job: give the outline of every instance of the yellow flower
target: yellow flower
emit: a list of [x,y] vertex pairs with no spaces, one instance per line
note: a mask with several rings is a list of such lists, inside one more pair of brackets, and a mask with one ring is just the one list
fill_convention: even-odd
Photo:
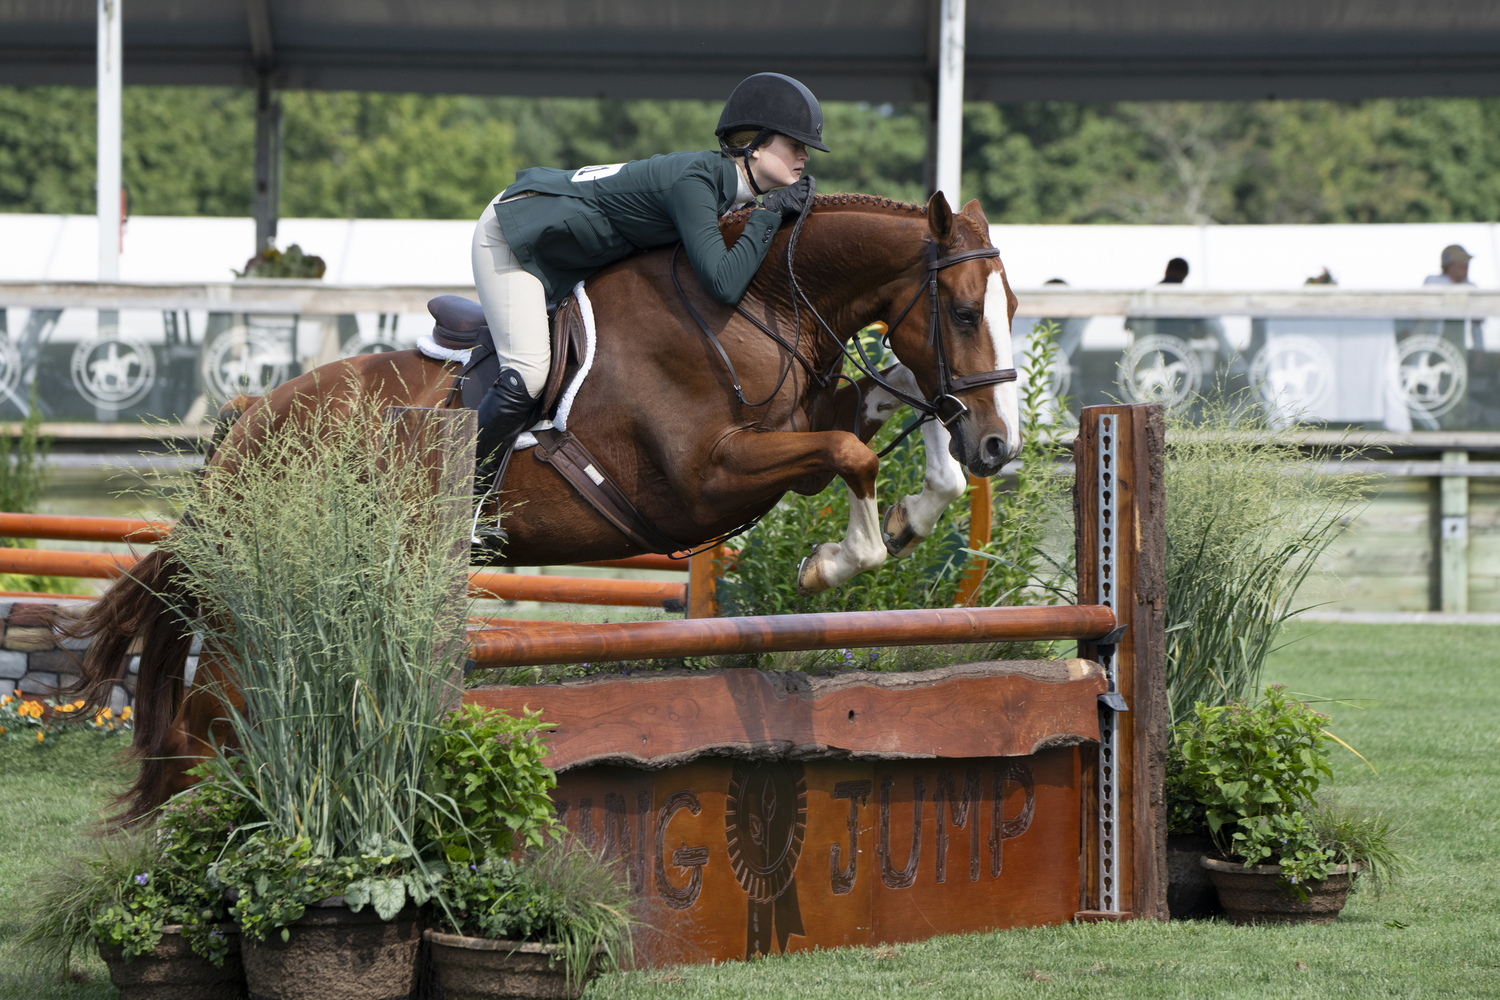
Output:
[[43,742],[44,737],[44,733],[41,731],[37,731],[37,741],[39,744]]
[[122,720],[127,720],[131,718],[133,709],[132,706],[125,706],[121,716]]
[[11,702],[13,700],[13,696],[9,695],[6,695],[0,698],[0,707],[8,706]]
[[99,717],[105,719],[109,719],[113,717],[112,709],[107,707],[100,712]]
[[71,709],[75,710],[83,708],[85,704],[85,700],[79,699],[72,704]]

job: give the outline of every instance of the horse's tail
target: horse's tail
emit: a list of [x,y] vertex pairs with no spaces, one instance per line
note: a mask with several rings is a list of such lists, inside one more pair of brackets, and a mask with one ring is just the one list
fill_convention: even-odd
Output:
[[86,711],[95,711],[109,704],[115,685],[127,682],[131,648],[139,649],[132,713],[136,749],[158,750],[181,704],[186,662],[192,640],[191,623],[196,616],[196,603],[178,578],[182,568],[172,553],[160,548],[146,555],[123,577],[117,580],[83,615],[62,627],[63,635],[92,640],[80,662],[79,679],[64,692],[69,696],[84,699]]
[[[183,566],[167,548],[159,548],[139,560],[76,620],[59,625],[64,636],[91,640],[79,664],[79,679],[64,690],[64,695],[86,702],[79,712],[95,712],[110,703],[115,685],[127,683],[131,653],[138,650],[139,661],[134,684],[132,715],[134,734],[130,755],[141,769],[130,790],[119,797],[118,804],[126,808],[116,820],[134,820],[152,812],[165,799],[161,791],[168,783],[173,762],[164,751],[184,697],[186,664],[193,640],[191,624],[198,615],[197,601],[181,579]],[[218,413],[214,434],[205,452],[204,467],[252,400],[242,396],[225,404]],[[189,509],[180,523],[191,523],[192,515]]]

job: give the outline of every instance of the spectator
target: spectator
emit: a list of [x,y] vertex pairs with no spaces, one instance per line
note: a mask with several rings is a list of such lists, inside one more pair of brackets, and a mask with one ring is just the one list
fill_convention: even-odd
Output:
[[1458,285],[1473,284],[1468,279],[1468,264],[1472,257],[1461,245],[1453,244],[1443,249],[1441,253],[1441,273],[1427,277],[1423,285]]
[[1159,284],[1181,284],[1189,273],[1189,266],[1185,259],[1176,256],[1167,263],[1164,277]]

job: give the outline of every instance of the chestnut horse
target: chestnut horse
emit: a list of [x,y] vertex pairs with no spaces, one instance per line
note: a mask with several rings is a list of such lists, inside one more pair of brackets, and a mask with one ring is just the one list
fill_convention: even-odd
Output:
[[[598,331],[594,363],[572,407],[568,425],[650,521],[687,545],[716,538],[769,511],[788,490],[811,496],[840,476],[850,489],[850,521],[843,539],[819,543],[797,573],[804,593],[828,589],[909,550],[931,532],[944,507],[965,492],[964,465],[976,476],[993,476],[1021,447],[1016,385],[995,382],[954,390],[964,412],[922,425],[927,467],[922,493],[900,499],[879,522],[875,487],[879,458],[865,443],[907,396],[934,401],[949,388],[930,335],[934,318],[951,378],[1011,368],[1010,321],[1017,305],[999,260],[989,243],[987,222],[977,200],[955,215],[939,193],[924,207],[859,195],[818,196],[805,218],[796,251],[796,280],[806,297],[795,309],[786,271],[787,227],[780,232],[740,307],[798,349],[804,365],[744,316],[711,300],[668,249],[639,254],[597,272],[586,284]],[[206,734],[223,709],[202,686],[184,685],[189,639],[171,557],[158,549],[114,585],[69,632],[92,637],[77,690],[91,706],[106,702],[134,640],[143,648],[137,680],[134,751],[143,769],[125,801],[127,818],[142,817],[192,781],[182,771],[207,755]],[[304,374],[250,404],[247,415],[269,408],[273,420],[237,420],[211,460],[217,464],[252,455],[266,425],[294,419],[311,398],[338,408],[358,394],[383,406],[445,406],[456,368],[411,350],[360,356]],[[554,565],[625,557],[641,551],[579,496],[552,467],[519,454],[509,465],[503,491],[524,501],[507,507],[505,563]],[[897,364],[884,374],[897,393],[862,378],[859,389],[813,376],[839,370],[848,338],[875,321],[885,321]],[[744,398],[764,405],[741,403],[723,362],[675,290],[671,268],[700,318],[716,333],[739,375]],[[721,224],[728,244],[739,236],[748,213],[740,211]],[[936,274],[939,307],[932,308],[925,285]],[[204,660],[204,676],[224,677],[224,666]],[[931,272],[932,261],[956,256],[960,259]]]

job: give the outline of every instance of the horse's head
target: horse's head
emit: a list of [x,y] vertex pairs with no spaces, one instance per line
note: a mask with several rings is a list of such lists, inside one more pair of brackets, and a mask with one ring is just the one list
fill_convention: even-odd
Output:
[[[951,378],[1013,368],[1011,323],[1017,304],[998,257],[978,257],[938,270],[938,323]],[[1014,381],[952,391],[968,410],[946,425],[951,435],[950,454],[976,476],[990,477],[1019,452],[1021,444],[1018,390]],[[943,392],[936,345],[929,338],[931,306],[925,293],[890,333],[890,343],[900,361],[912,372],[924,396],[933,400]],[[961,214],[954,215],[941,191],[930,198],[927,215],[929,235],[940,258],[991,247],[986,219],[978,202],[972,200]],[[902,308],[921,287],[905,281],[897,292],[893,312]],[[925,282],[928,257],[925,246],[913,276]]]

